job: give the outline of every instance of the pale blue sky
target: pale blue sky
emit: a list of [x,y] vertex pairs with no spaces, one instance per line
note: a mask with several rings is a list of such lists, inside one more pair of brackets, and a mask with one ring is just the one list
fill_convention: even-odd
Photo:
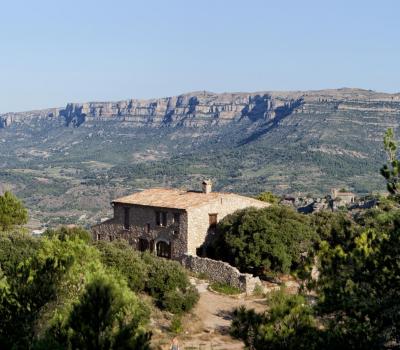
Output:
[[392,92],[400,91],[400,0],[371,1],[367,0],[314,0],[212,0],[164,0],[128,1],[120,0],[40,1],[0,0],[0,112],[25,110],[37,108],[62,106],[69,102],[169,96],[194,90],[231,91],[286,90],[355,87]]

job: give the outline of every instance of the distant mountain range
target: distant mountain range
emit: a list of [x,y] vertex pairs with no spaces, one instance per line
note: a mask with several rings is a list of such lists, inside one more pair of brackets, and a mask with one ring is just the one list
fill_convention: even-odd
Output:
[[217,189],[252,194],[269,189],[278,193],[304,194],[309,193],[323,195],[332,187],[346,187],[361,194],[385,188],[378,169],[385,160],[382,145],[383,132],[389,127],[398,128],[400,117],[400,94],[379,93],[369,90],[343,88],[334,90],[279,92],[233,93],[218,94],[204,91],[157,99],[108,102],[70,103],[65,107],[18,113],[0,114],[0,186],[14,189],[34,210],[34,215],[42,221],[57,221],[61,215],[67,222],[80,219],[84,222],[93,222],[103,215],[108,216],[109,200],[115,195],[129,192],[135,189],[159,185],[195,187],[200,178],[213,177]]
[[[146,100],[138,100],[134,99],[112,102],[69,103],[65,108],[55,108],[25,112],[0,114],[0,127],[6,127],[16,123],[28,123],[33,120],[42,119],[54,120],[57,124],[60,120],[67,126],[77,126],[105,121],[118,121],[127,126],[139,127],[144,126],[155,127],[170,126],[200,127],[217,124],[221,125],[246,119],[253,121],[268,120],[285,117],[293,113],[307,112],[320,105],[325,106],[329,103],[332,107],[339,110],[352,109],[360,111],[372,110],[398,113],[398,105],[400,101],[400,94],[393,94],[379,93],[369,90],[343,88],[334,90],[279,92],[227,93],[218,94],[205,91],[188,93],[177,96]],[[385,106],[379,107],[380,103]]]

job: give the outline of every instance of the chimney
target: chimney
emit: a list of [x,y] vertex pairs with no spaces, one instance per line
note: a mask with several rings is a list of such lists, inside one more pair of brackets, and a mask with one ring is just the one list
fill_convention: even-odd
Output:
[[202,189],[203,193],[207,194],[212,192],[212,181],[210,180],[204,180],[202,183]]

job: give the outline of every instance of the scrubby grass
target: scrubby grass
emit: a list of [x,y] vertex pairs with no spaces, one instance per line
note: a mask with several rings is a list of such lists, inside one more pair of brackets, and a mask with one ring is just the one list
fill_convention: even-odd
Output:
[[241,293],[240,289],[237,288],[229,285],[225,283],[217,282],[215,282],[209,285],[212,290],[222,294],[231,295],[236,295]]

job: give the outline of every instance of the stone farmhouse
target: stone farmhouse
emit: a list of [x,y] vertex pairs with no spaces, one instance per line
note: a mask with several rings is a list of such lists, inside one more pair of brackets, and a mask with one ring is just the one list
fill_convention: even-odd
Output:
[[92,232],[94,240],[111,240],[119,238],[126,239],[132,246],[141,251],[149,250],[162,257],[180,260],[186,255],[201,255],[204,245],[215,233],[215,229],[218,222],[227,215],[247,207],[255,207],[260,208],[269,206],[270,204],[259,200],[231,193],[212,192],[212,183],[205,180],[202,184],[203,191],[189,191],[177,189],[155,188],[146,190],[113,200],[114,217],[93,227]]
[[355,202],[356,196],[354,193],[340,190],[333,188],[331,191],[331,196],[332,200],[339,202],[340,202],[341,205],[346,205],[351,204]]

